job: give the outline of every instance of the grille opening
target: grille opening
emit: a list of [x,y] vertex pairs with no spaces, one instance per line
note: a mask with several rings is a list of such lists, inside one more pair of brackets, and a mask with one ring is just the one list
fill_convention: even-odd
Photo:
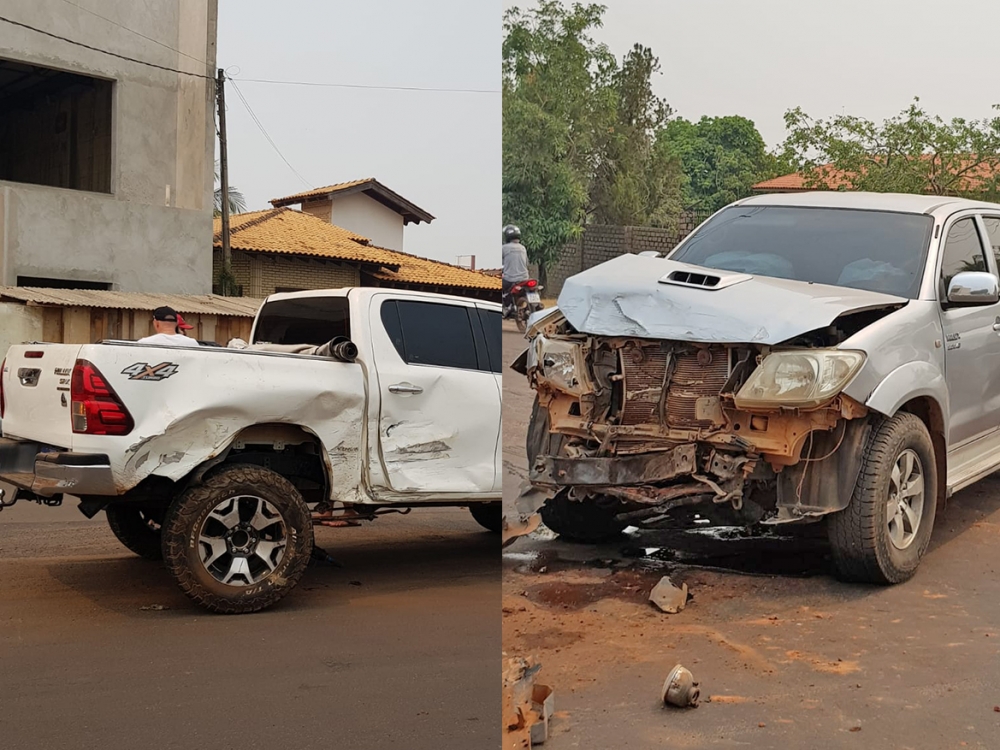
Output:
[[720,277],[718,276],[686,271],[677,270],[668,275],[668,279],[675,283],[701,287],[712,288],[716,287],[720,282]]

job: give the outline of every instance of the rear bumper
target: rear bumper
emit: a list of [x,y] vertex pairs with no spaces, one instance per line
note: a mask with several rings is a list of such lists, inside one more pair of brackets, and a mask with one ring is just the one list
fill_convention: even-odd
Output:
[[112,496],[117,495],[108,456],[100,454],[86,454],[58,451],[34,442],[0,438],[0,480],[41,497],[51,497],[63,494],[78,496]]

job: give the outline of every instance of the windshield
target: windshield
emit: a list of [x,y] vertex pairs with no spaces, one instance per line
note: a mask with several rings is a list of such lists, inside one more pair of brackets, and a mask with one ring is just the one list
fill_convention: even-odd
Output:
[[695,232],[668,257],[672,260],[709,268],[873,291],[912,299],[917,297],[933,225],[932,217],[926,215],[864,210],[768,206],[735,206],[721,211]]

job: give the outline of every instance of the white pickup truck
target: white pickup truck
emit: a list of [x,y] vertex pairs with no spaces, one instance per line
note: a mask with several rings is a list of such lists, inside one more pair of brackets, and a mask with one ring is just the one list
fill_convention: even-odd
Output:
[[105,509],[113,533],[132,551],[149,558],[162,557],[186,594],[213,612],[246,613],[269,607],[293,589],[313,554],[313,522],[324,513],[360,519],[420,506],[466,506],[481,525],[498,533],[501,525],[501,306],[470,299],[395,290],[354,288],[272,295],[258,311],[249,347],[163,347],[116,340],[87,345],[31,344],[11,346],[2,367],[0,481],[9,486],[3,505],[26,499],[56,506],[64,495],[81,498],[80,509],[90,518]]

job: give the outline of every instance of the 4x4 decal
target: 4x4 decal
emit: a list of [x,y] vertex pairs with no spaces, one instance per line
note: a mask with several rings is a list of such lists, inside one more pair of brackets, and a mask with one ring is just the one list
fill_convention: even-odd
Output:
[[179,368],[176,364],[169,362],[165,362],[152,366],[144,362],[131,365],[123,370],[121,374],[130,375],[129,380],[154,381],[162,381],[172,376],[178,372]]

